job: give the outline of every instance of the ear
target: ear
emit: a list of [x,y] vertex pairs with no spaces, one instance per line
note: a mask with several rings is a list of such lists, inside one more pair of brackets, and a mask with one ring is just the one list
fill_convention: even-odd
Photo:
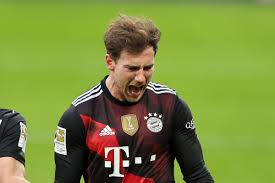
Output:
[[106,63],[107,68],[111,71],[113,71],[115,67],[115,61],[111,58],[112,57],[108,54],[107,53],[105,57]]

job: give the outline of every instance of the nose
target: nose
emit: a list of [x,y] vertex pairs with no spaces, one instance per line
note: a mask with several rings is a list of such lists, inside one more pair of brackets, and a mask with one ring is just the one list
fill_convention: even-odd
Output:
[[140,70],[136,72],[136,74],[135,78],[136,82],[141,83],[142,83],[142,84],[146,82],[146,78],[143,70],[141,68]]

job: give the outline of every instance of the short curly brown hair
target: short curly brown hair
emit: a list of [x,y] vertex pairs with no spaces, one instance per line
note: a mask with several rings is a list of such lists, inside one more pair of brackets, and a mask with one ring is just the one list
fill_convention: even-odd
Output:
[[152,21],[143,17],[135,17],[123,15],[119,15],[118,19],[114,20],[109,26],[104,36],[104,41],[107,53],[116,61],[120,56],[121,52],[124,50],[132,54],[139,54],[148,47],[152,46],[154,50],[155,54],[156,54],[158,47],[157,45],[160,39],[161,34],[160,30],[156,27]]

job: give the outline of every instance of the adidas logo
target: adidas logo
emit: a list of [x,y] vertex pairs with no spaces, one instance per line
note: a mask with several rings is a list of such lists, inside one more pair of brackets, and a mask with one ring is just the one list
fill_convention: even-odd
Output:
[[109,126],[108,124],[103,130],[102,129],[99,135],[100,136],[106,136],[111,135],[115,135],[115,132],[113,131],[112,130]]

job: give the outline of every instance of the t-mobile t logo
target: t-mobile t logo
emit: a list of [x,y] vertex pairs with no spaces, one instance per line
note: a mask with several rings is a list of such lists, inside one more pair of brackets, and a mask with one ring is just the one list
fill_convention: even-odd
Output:
[[[120,162],[121,156],[120,158],[121,150],[125,153],[127,158],[129,158],[129,147],[127,146],[122,146],[120,147],[107,147],[103,150],[105,150],[105,157],[107,160],[109,152],[113,151],[113,173],[108,176],[111,177],[124,177],[124,175],[120,173]],[[142,164],[142,157],[135,157],[135,164]],[[129,167],[129,160],[122,160],[122,166],[125,167]],[[112,162],[110,161],[105,161],[105,167],[107,168],[111,168],[112,166]],[[153,154],[150,159],[151,162],[156,160],[156,156],[157,155]]]
[[[124,177],[124,175],[120,173],[120,150],[123,150],[126,154],[127,159],[129,156],[129,147],[127,146],[123,146],[121,147],[106,147],[105,150],[105,158],[109,157],[108,156],[108,153],[113,150],[114,152],[114,159],[113,166],[114,170],[112,174],[109,175],[109,177]],[[122,165],[124,167],[129,167],[129,160],[123,160]],[[112,161],[105,161],[105,167],[107,168],[111,168]]]

